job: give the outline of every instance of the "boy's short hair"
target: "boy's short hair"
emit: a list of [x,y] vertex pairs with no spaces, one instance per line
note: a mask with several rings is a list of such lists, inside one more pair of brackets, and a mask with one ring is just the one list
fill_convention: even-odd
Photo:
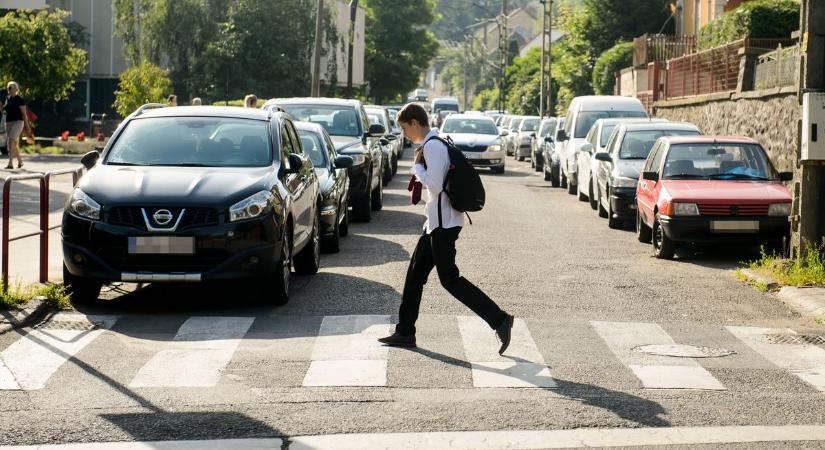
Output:
[[420,126],[427,126],[429,122],[429,117],[427,111],[420,105],[416,103],[409,103],[401,108],[397,115],[397,121],[407,124],[411,124],[412,120],[416,120]]

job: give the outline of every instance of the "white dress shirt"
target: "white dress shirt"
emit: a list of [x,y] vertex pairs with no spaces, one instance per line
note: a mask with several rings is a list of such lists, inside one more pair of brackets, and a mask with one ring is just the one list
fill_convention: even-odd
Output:
[[[427,235],[439,227],[438,208],[438,199],[441,194],[445,177],[449,169],[450,162],[447,148],[445,144],[438,140],[433,139],[426,143],[423,148],[426,165],[416,163],[413,167],[413,171],[417,178],[427,190],[425,212],[427,220],[424,225]],[[453,208],[446,194],[443,194],[441,200],[442,228],[446,229],[456,227],[463,227],[465,223],[464,214]],[[431,137],[438,136],[438,130],[433,129],[425,137],[425,141]]]

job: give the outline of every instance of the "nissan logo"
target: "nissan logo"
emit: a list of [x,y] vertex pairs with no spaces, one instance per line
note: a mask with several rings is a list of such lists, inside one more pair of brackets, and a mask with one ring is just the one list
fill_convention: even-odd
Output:
[[166,209],[160,209],[155,212],[152,217],[156,224],[163,226],[167,225],[173,220],[173,216],[172,212]]

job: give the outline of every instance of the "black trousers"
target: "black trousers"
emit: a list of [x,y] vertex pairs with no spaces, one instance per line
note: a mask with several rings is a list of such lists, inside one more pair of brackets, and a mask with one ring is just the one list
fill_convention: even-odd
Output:
[[442,286],[452,295],[484,320],[494,330],[506,319],[506,313],[482,291],[460,275],[455,262],[456,251],[455,244],[462,227],[454,227],[449,229],[437,228],[430,234],[422,235],[411,258],[406,277],[399,314],[399,321],[395,331],[402,335],[413,335],[416,331],[415,326],[418,316],[423,289],[433,268],[436,268]]

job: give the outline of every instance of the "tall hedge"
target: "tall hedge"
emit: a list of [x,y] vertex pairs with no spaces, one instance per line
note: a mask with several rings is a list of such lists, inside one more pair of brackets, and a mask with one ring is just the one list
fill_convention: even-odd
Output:
[[633,52],[634,46],[633,42],[623,42],[617,44],[600,55],[594,65],[592,80],[594,93],[598,95],[612,95],[615,82],[615,74],[619,71],[632,65],[633,59]]
[[800,19],[800,4],[798,0],[752,0],[702,27],[697,36],[697,45],[699,49],[706,49],[715,47],[744,38],[789,38],[792,32],[798,30]]

